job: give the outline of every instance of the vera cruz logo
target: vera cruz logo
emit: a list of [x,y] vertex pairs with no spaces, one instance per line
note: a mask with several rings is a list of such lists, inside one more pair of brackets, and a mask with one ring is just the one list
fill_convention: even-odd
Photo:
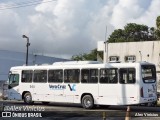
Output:
[[61,85],[57,84],[59,85],[49,85],[49,88],[55,90],[62,90],[66,89],[66,85]]
[[69,83],[68,85],[70,89],[70,91],[76,91],[75,86],[76,88],[76,84],[73,84],[72,87]]
[[[53,90],[65,90],[67,86],[68,85],[61,85],[57,84],[59,85],[49,85],[49,88]],[[76,84],[71,84],[73,85],[69,84],[68,84],[70,91],[76,91]]]

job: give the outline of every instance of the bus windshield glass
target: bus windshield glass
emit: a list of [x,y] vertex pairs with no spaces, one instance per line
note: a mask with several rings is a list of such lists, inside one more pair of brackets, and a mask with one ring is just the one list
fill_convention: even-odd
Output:
[[144,65],[140,66],[142,67],[142,78],[144,83],[154,83],[156,80],[156,70],[154,65]]

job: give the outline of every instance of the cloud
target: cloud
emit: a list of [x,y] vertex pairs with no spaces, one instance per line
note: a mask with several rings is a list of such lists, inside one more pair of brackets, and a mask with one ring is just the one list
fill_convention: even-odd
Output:
[[[0,48],[14,50],[18,50],[24,48],[21,46],[17,46],[17,37],[18,39],[20,35],[21,35],[18,27],[20,23],[20,19],[18,14],[11,10],[7,10],[4,12],[0,11],[0,17],[1,15],[0,20],[0,39],[1,45],[0,43]],[[19,44],[21,44],[24,42],[20,41],[19,40]]]
[[137,18],[133,19],[133,18],[129,20],[129,22],[133,22],[146,25],[150,27],[156,27],[156,20],[157,16],[160,16],[159,8],[160,4],[160,1],[158,0],[152,0],[152,1],[149,7],[148,6],[148,10],[147,8],[142,15]]
[[[128,22],[132,19],[134,19],[139,18],[142,14],[143,16],[143,14],[145,10],[145,8],[143,8],[142,4],[139,4],[139,0],[119,0],[118,5],[117,3],[113,9],[113,14],[111,15],[112,19],[111,20],[111,24],[116,28],[123,28],[124,26]],[[140,0],[144,2],[147,0]]]
[[118,4],[113,8],[113,14],[111,16],[111,21],[110,23],[115,27],[113,28],[119,29],[117,28],[122,28],[128,23],[132,23],[142,24],[146,25],[150,27],[156,27],[155,24],[157,16],[159,16],[160,14],[159,10],[158,10],[160,5],[160,1],[158,0],[133,0],[135,1],[127,0],[119,0]]
[[[52,41],[54,47],[50,47],[53,48],[54,53],[58,54],[59,53],[70,54],[70,55],[82,53],[91,50],[95,48],[98,40],[101,40],[103,35],[103,41],[104,39],[105,30],[107,22],[105,19],[107,16],[104,11],[107,8],[103,8],[105,1],[106,0],[102,1],[96,0],[92,3],[91,4],[91,0],[75,0],[77,1],[69,0],[60,0],[52,6],[54,8],[50,9],[52,5],[45,6],[45,4],[37,6],[35,10],[39,13],[33,16],[30,16],[30,20],[32,21],[34,25],[38,26],[34,28],[45,26],[44,28],[48,28],[47,29],[49,34],[50,32],[50,38],[47,39],[51,42]],[[103,26],[103,33],[96,32],[96,31],[100,31]],[[101,37],[100,39],[97,36]],[[49,49],[47,47],[47,49],[45,51]],[[44,9],[46,8],[47,10]],[[48,15],[47,17],[45,16]],[[49,46],[51,45],[50,43]]]
[[[49,0],[43,0],[41,4],[35,6],[27,7],[16,9],[8,9],[0,12],[0,42],[1,40],[0,48],[3,49],[22,51],[24,52],[26,48],[26,41],[22,38],[22,34],[28,35],[30,39],[31,45],[29,49],[30,53],[41,53],[54,56],[61,57],[65,57],[69,58],[73,55],[87,52],[97,47],[97,41],[105,40],[106,30],[107,25],[107,37],[112,33],[114,29],[123,28],[126,24],[130,22],[134,22],[151,26],[155,26],[155,22],[156,18],[159,14],[158,10],[160,5],[159,0],[124,0],[61,0],[54,0],[53,2],[43,3]],[[6,1],[3,5],[8,3]],[[1,2],[0,8],[2,4]]]

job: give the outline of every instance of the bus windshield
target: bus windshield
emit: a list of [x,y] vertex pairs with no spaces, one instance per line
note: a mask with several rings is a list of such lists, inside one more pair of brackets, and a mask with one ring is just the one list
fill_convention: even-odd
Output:
[[9,87],[8,85],[9,89],[15,87],[19,85],[19,75],[17,74],[10,74],[9,77]]
[[154,65],[143,65],[141,66],[142,70],[142,78],[144,83],[154,83],[156,80],[156,70]]

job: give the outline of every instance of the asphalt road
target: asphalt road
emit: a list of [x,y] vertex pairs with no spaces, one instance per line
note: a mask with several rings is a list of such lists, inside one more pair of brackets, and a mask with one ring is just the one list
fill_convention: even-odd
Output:
[[[0,116],[4,116],[0,118],[0,119],[5,120],[11,119],[11,118],[5,116],[7,111],[8,112],[11,113],[11,114],[12,120],[26,120],[30,119],[36,120],[34,119],[47,120],[94,120],[124,120],[127,113],[126,110],[127,110],[127,106],[120,106],[100,107],[98,106],[93,109],[89,110],[87,110],[81,107],[81,105],[77,104],[73,104],[55,103],[51,103],[47,105],[44,105],[40,103],[36,103],[33,105],[27,105],[22,102],[23,101],[16,102],[18,101],[0,101],[0,110],[1,108]],[[160,120],[160,107],[154,107],[134,106],[130,106],[130,110],[129,115],[132,117],[129,117],[133,120]]]

